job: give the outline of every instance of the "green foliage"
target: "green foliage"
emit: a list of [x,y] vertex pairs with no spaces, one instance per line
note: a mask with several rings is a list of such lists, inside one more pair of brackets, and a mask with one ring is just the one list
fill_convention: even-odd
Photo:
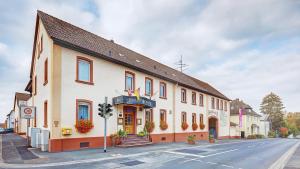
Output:
[[120,137],[127,137],[127,132],[121,129],[117,132],[117,135]]
[[209,139],[214,139],[214,136],[213,135],[209,135]]
[[257,138],[256,135],[249,135],[248,134],[247,139],[256,139]]
[[142,137],[146,136],[147,133],[144,131],[140,131],[137,135],[140,137]]
[[280,97],[275,94],[271,92],[270,94],[264,97],[260,106],[260,108],[261,112],[262,112],[269,115],[269,118],[271,122],[272,128],[274,130],[279,130],[283,125],[283,108],[284,110],[283,104]]
[[187,141],[195,141],[196,137],[195,135],[190,135],[187,137]]
[[276,134],[275,131],[271,130],[270,132],[269,130],[268,137],[271,138],[275,138]]
[[284,127],[281,127],[280,130],[280,136],[284,138],[286,138],[288,135],[288,128]]

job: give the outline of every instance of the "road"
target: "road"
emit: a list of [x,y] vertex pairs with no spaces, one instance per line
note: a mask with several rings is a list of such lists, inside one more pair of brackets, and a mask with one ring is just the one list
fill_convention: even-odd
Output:
[[149,168],[155,168],[172,169],[176,168],[181,169],[185,168],[218,169],[230,168],[243,169],[267,169],[288,150],[299,142],[299,140],[285,139],[262,139],[264,140],[259,140],[235,142],[230,142],[221,144],[205,145],[201,145],[190,147],[164,149],[155,151],[147,151],[135,153],[127,155],[121,155],[109,156],[106,158],[92,159],[78,160],[80,161],[63,162],[51,164],[41,164],[29,167],[30,168],[56,169],[67,168],[77,169],[102,168],[140,168],[144,169]]

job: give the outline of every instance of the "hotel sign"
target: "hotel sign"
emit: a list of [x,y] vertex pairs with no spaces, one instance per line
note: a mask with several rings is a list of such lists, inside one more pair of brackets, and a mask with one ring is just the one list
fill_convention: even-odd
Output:
[[214,116],[218,117],[218,111],[209,110],[208,112],[208,116]]
[[112,102],[114,106],[115,105],[125,104],[132,105],[142,105],[146,108],[152,108],[156,107],[156,102],[147,98],[143,97],[140,97],[138,101],[136,96],[117,96],[119,97],[114,97]]
[[36,111],[35,107],[31,106],[21,106],[20,108],[21,118],[24,119],[33,119],[35,115],[35,109]]

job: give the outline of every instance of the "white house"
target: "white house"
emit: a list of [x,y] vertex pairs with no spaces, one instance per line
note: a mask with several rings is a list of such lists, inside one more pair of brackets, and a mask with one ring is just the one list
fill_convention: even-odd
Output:
[[[108,102],[113,105],[113,116],[108,119],[108,135],[112,134],[121,129],[133,135],[143,131],[146,121],[155,124],[151,136],[152,143],[186,141],[187,136],[196,135],[196,140],[207,139],[209,132],[215,137],[220,139],[229,138],[229,128],[230,124],[229,103],[230,99],[207,83],[187,75],[124,47],[114,42],[103,38],[68,23],[42,12],[38,10],[36,22],[31,66],[30,79],[25,91],[30,92],[32,97],[28,101],[31,105],[36,107],[36,118],[30,123],[35,127],[50,131],[49,151],[54,152],[79,149],[83,147],[101,147],[103,143],[103,126],[104,120],[98,114],[98,104],[104,102],[104,98],[108,96]],[[132,91],[139,93],[140,97],[132,96]],[[82,123],[87,125],[89,130],[81,128]],[[108,145],[112,140],[108,139]]]

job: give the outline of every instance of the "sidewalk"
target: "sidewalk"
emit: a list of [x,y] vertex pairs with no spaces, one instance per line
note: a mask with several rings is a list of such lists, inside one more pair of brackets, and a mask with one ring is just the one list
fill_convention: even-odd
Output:
[[284,168],[285,169],[300,169],[300,146],[298,146],[298,147],[288,162]]
[[183,142],[179,143],[167,143],[155,144],[147,146],[140,147],[124,148],[120,148],[108,147],[106,153],[104,153],[102,148],[90,149],[85,149],[74,151],[63,152],[55,153],[43,152],[39,149],[35,148],[27,148],[25,139],[15,134],[8,134],[2,136],[2,141],[3,151],[2,151],[4,163],[18,164],[22,163],[31,164],[39,164],[52,163],[72,161],[80,160],[101,159],[99,158],[115,157],[127,155],[140,153],[155,152],[161,150],[186,148],[198,146],[209,146],[219,144],[238,142],[242,140],[217,140],[215,144],[211,144],[206,141],[198,141],[196,145],[189,145]]

